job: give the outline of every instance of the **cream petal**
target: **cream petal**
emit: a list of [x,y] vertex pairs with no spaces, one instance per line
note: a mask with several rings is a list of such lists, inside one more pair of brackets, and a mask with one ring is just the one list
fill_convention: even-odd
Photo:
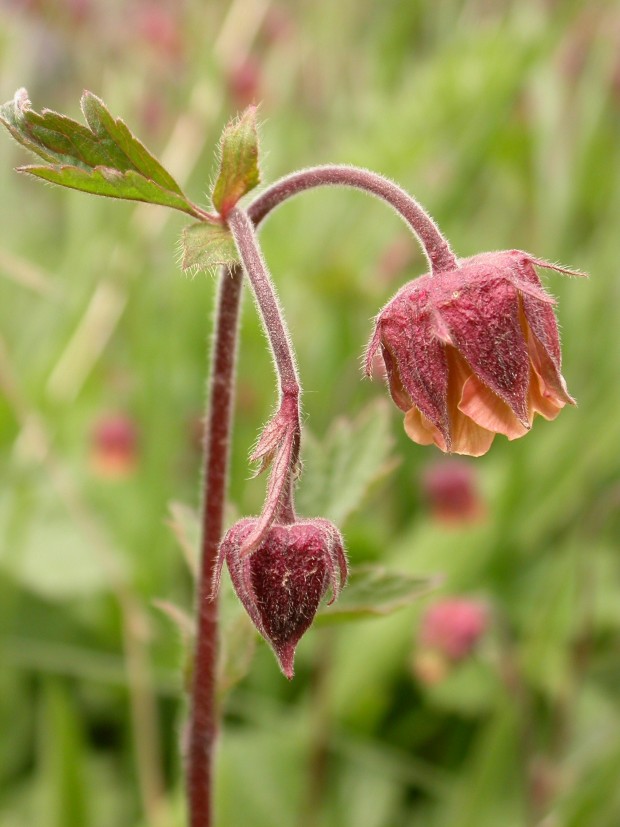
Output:
[[451,413],[452,452],[476,457],[484,455],[490,449],[495,433],[480,426],[470,418],[457,409],[456,411]]
[[[526,329],[528,352],[531,365],[545,385],[544,396],[551,395],[556,401],[575,405],[575,401],[569,394],[565,381],[560,372],[560,347],[555,318],[552,310],[547,306],[540,307],[530,301],[526,308],[524,299],[524,313],[522,317],[524,325]],[[531,325],[536,324],[536,331]],[[546,337],[544,341],[538,337]]]
[[532,369],[528,399],[528,407],[531,412],[532,419],[535,413],[538,413],[549,421],[555,419],[566,403],[563,399],[559,399],[555,393],[548,387],[541,376],[532,365]]
[[494,433],[480,426],[459,410],[459,404],[462,397],[463,388],[473,376],[471,369],[467,363],[454,348],[448,347],[447,352],[449,371],[448,407],[450,416],[451,452],[473,456],[481,456],[488,451],[493,441]]
[[495,433],[501,433],[511,440],[521,437],[529,431],[517,418],[508,405],[495,394],[473,374],[464,383],[458,409],[482,428]]
[[405,415],[404,424],[405,431],[411,440],[421,445],[429,445],[434,444],[446,453],[447,450],[446,443],[439,429],[432,423],[416,408],[412,407]]

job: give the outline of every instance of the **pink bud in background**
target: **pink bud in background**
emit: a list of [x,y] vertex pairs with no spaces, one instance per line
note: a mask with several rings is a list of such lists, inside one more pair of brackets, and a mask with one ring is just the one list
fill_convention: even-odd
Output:
[[138,461],[138,432],[135,423],[129,416],[122,414],[115,414],[103,417],[95,424],[91,436],[90,463],[94,474],[99,477],[111,479],[120,479],[130,476],[136,469]]
[[228,88],[233,108],[241,110],[253,103],[257,103],[261,96],[261,88],[262,72],[259,60],[252,55],[248,55],[244,60],[233,65],[228,74],[227,81]]
[[279,4],[271,3],[268,9],[263,22],[261,33],[268,46],[272,47],[281,42],[288,42],[296,35],[296,28],[293,16],[285,4]]
[[254,531],[258,522],[258,518],[246,518],[233,525],[222,540],[213,591],[217,590],[222,564],[226,561],[235,591],[257,629],[272,647],[284,675],[291,680],[294,674],[294,658],[296,646],[313,621],[321,601],[330,586],[332,593],[331,603],[337,598],[347,577],[348,570],[341,534],[334,525],[323,519],[302,520],[291,524],[273,524],[259,545],[251,554],[243,556],[241,550],[245,542]]
[[456,269],[420,277],[404,286],[377,316],[375,331],[366,354],[366,369],[369,374],[375,354],[381,351],[387,371],[392,398],[405,413],[405,429],[410,439],[422,445],[434,444],[443,451],[479,456],[488,451],[497,432],[512,440],[526,434],[536,413],[553,420],[565,404],[574,404],[561,373],[561,351],[552,298],[543,290],[534,265],[569,273],[573,272],[514,250],[481,254],[461,261]]
[[468,657],[473,651],[486,630],[488,623],[488,610],[484,603],[474,599],[462,598],[446,598],[429,607],[423,617],[419,634],[419,643],[423,649],[435,651],[454,662],[458,662]]
[[485,514],[485,507],[478,490],[476,470],[470,462],[457,459],[441,459],[427,465],[422,473],[421,485],[425,500],[432,515],[438,521],[453,525],[467,524],[480,520]]
[[152,49],[159,57],[173,62],[179,60],[183,55],[185,47],[181,25],[177,8],[172,3],[168,8],[165,4],[154,2],[150,0],[143,0],[133,11],[135,34]]

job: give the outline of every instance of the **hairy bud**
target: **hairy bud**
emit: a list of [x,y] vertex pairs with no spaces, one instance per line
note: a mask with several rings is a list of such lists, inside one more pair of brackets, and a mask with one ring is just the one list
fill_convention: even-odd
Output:
[[380,350],[386,367],[391,395],[396,403],[405,413],[405,430],[412,440],[423,445],[434,444],[444,451],[478,456],[487,452],[497,432],[515,440],[529,431],[536,413],[553,420],[565,404],[574,404],[561,373],[561,351],[552,298],[542,288],[534,265],[572,274],[578,274],[514,250],[482,254],[461,261],[456,269],[418,278],[403,287],[379,314],[366,357],[367,374],[371,369],[373,357]]
[[332,591],[331,603],[337,598],[346,579],[348,571],[342,538],[337,528],[325,519],[301,520],[291,524],[275,524],[271,526],[255,550],[249,556],[241,553],[248,539],[256,530],[258,518],[245,518],[231,527],[222,541],[214,585],[214,592],[218,587],[222,564],[226,561],[234,588],[255,626],[273,649],[283,673],[289,679],[293,677],[295,649],[300,639],[312,623],[320,603],[328,588]]

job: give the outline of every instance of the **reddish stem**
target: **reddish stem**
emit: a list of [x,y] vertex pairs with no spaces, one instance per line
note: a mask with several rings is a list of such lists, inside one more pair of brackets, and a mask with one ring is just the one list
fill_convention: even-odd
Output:
[[287,199],[301,192],[319,186],[344,186],[360,189],[385,201],[402,217],[418,238],[428,259],[432,273],[436,274],[443,270],[449,270],[458,268],[458,262],[448,243],[433,220],[420,204],[400,187],[385,177],[365,169],[344,165],[326,165],[306,169],[292,174],[279,180],[262,193],[248,208],[248,213],[256,226],[274,209]]
[[253,224],[246,211],[234,206],[227,215],[227,222],[232,234],[244,268],[251,283],[273,354],[276,365],[282,396],[299,397],[299,383],[288,331],[277,299],[274,287],[255,235]]
[[234,206],[227,215],[227,222],[232,234],[245,271],[251,284],[273,355],[280,388],[280,411],[290,410],[290,417],[294,431],[294,439],[287,476],[282,489],[282,496],[278,510],[279,519],[284,522],[293,522],[295,518],[293,491],[294,486],[293,473],[298,464],[300,445],[301,424],[300,403],[300,386],[289,334],[278,301],[273,283],[259,246],[252,221],[244,210]]
[[194,660],[187,753],[187,787],[191,827],[212,827],[213,755],[218,722],[216,696],[218,628],[218,602],[216,597],[211,600],[211,584],[222,533],[230,441],[231,412],[233,403],[237,332],[242,280],[241,267],[223,271],[220,283],[210,378],[208,424],[205,439],[205,470],[202,518],[202,547],[201,568],[197,593],[197,630]]

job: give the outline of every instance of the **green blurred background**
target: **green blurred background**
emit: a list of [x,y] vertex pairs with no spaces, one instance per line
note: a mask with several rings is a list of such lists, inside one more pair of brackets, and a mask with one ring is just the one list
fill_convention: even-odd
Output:
[[[423,272],[425,259],[391,211],[356,192],[317,191],[301,196],[268,221],[261,236],[298,351],[308,431],[303,504],[341,517],[352,563],[373,562],[423,578],[442,574],[444,584],[387,618],[311,630],[299,646],[296,680],[287,684],[262,641],[249,670],[243,664],[247,631],[228,597],[226,634],[236,661],[223,691],[218,783],[218,827],[616,827],[620,822],[620,381],[618,249],[620,210],[620,10],[614,2],[444,0],[167,2],[92,0],[4,0],[0,5],[0,99],[26,85],[36,110],[46,106],[76,117],[82,88],[96,92],[153,149],[194,200],[202,201],[214,174],[214,148],[225,120],[253,99],[261,100],[264,181],[301,167],[331,161],[364,165],[396,179],[428,208],[460,255],[514,247],[591,272],[589,282],[548,273],[543,280],[557,298],[564,345],[564,375],[580,404],[513,444],[498,436],[489,454],[467,466],[478,518],[442,520],[424,483],[442,455],[405,439],[400,412],[376,402],[386,394],[380,383],[360,382],[359,361],[375,313],[404,281]],[[184,822],[180,746],[183,739],[185,658],[181,636],[152,600],[191,607],[192,579],[170,525],[170,506],[189,536],[199,495],[200,429],[215,280],[204,272],[191,279],[179,274],[177,245],[184,218],[158,207],[134,206],[40,185],[12,172],[27,154],[2,134],[0,149],[0,827],[180,827]],[[274,405],[274,377],[252,302],[245,301],[232,470],[230,519],[260,509],[264,480],[250,480],[246,453]],[[428,607],[448,595],[484,603],[488,628],[475,650],[457,664],[433,659],[420,643],[420,621]]]

